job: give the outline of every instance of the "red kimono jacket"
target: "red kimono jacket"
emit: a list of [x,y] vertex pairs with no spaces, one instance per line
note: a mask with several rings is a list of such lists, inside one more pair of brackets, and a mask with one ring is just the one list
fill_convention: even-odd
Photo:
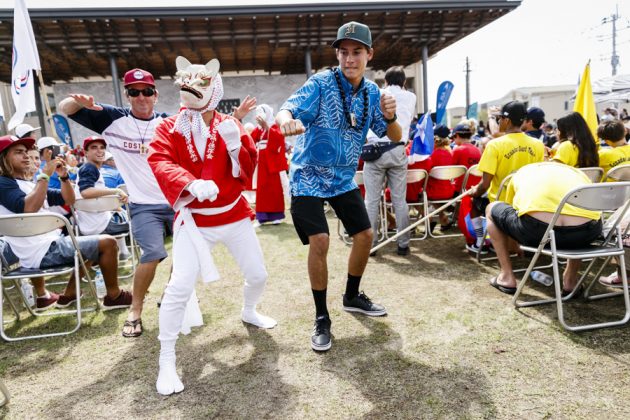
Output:
[[256,144],[266,139],[267,145],[262,149],[259,145],[258,164],[258,168],[256,184],[256,212],[284,212],[284,198],[280,176],[280,172],[288,170],[288,164],[286,156],[285,140],[277,124],[273,124],[267,132],[258,126],[252,131],[251,135]]
[[[212,215],[192,214],[198,227],[208,227],[224,225],[241,220],[246,217],[253,219],[254,214],[246,200],[241,194],[245,186],[250,180],[256,164],[256,150],[253,142],[238,120],[234,120],[240,128],[242,145],[239,152],[240,175],[236,179],[232,174],[232,163],[224,141],[215,129],[214,151],[211,140],[207,142],[204,161],[199,155],[193,140],[188,145],[184,136],[173,130],[177,115],[165,119],[156,129],[153,140],[150,144],[148,162],[154,173],[160,187],[172,207],[177,201],[191,194],[184,188],[191,182],[198,179],[213,180],[220,189],[217,198],[214,202],[193,200],[187,207],[192,208],[220,208],[238,201],[231,209],[223,213]],[[232,117],[216,112],[209,126],[214,128],[221,122]]]

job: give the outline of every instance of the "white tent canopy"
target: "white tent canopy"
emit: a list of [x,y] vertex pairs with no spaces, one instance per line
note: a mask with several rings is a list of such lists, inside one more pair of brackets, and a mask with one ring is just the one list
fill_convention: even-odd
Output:
[[630,74],[624,74],[622,75],[611,76],[595,81],[592,86],[594,97],[596,103],[609,102],[630,102]]

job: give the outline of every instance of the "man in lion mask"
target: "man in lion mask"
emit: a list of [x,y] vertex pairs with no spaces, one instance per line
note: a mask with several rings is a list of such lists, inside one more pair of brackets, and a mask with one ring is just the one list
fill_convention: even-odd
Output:
[[238,121],[215,110],[223,95],[218,59],[213,59],[205,65],[191,64],[186,58],[178,57],[176,61],[177,70],[176,83],[180,88],[181,108],[180,113],[164,120],[157,128],[150,146],[148,161],[162,191],[177,214],[174,225],[173,271],[161,303],[159,319],[161,349],[159,362],[160,368],[156,385],[158,393],[166,395],[182,391],[184,387],[176,372],[175,343],[182,324],[187,302],[195,304],[197,300],[190,300],[198,274],[206,283],[220,279],[210,253],[215,244],[223,243],[234,257],[245,277],[244,304],[241,315],[243,321],[262,328],[273,328],[277,321],[256,312],[256,305],[260,300],[267,278],[262,252],[252,224],[253,212],[241,193],[252,175],[256,161],[256,150],[252,140]]

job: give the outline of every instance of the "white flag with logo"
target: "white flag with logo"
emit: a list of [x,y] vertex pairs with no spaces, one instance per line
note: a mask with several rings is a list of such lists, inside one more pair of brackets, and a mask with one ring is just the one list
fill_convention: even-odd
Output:
[[32,69],[41,70],[40,63],[33,31],[25,0],[15,0],[14,17],[13,55],[12,64],[12,82],[11,91],[16,110],[8,125],[9,131],[22,122],[26,113],[31,112],[36,110],[35,99],[35,73]]

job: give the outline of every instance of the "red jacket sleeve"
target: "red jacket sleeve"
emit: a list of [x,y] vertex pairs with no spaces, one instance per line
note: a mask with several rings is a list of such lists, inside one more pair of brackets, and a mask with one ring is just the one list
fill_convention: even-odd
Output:
[[285,139],[280,130],[277,124],[273,124],[269,131],[269,136],[267,150],[270,157],[269,162],[269,168],[272,173],[276,173],[288,170],[288,162],[286,156],[286,152]]
[[239,164],[241,169],[239,179],[244,186],[251,185],[251,181],[257,162],[257,151],[253,140],[238,120],[234,119],[239,127],[241,134],[241,141],[242,145],[239,154]]
[[156,128],[153,139],[149,148],[148,162],[162,191],[172,207],[180,197],[184,197],[189,194],[184,188],[191,182],[198,179],[187,170],[182,167],[178,162],[178,154],[174,142],[175,133],[169,133],[174,121],[165,120]]

